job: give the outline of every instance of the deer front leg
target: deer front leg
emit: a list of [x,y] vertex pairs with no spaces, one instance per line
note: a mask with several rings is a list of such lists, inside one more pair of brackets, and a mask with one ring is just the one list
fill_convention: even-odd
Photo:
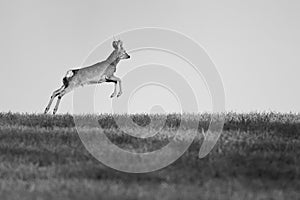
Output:
[[[113,82],[115,83],[114,87],[114,91],[111,96],[111,98],[113,97],[117,94],[117,96],[118,97],[122,94],[121,79],[115,76],[111,76],[107,78],[107,82]],[[118,95],[117,92],[117,83],[119,83],[119,91]]]

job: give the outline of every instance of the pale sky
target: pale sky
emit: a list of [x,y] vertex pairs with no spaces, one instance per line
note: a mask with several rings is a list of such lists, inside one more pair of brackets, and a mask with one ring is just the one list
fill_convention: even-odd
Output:
[[[80,67],[92,49],[102,42],[118,33],[135,28],[150,27],[160,27],[175,30],[185,34],[201,44],[215,64],[222,78],[226,96],[226,110],[242,112],[255,111],[263,111],[300,112],[300,93],[299,89],[300,81],[300,62],[299,58],[300,48],[300,1],[269,0],[227,1],[193,1],[157,0],[147,1],[139,0],[117,1],[47,0],[0,0],[0,55],[1,63],[0,72],[1,76],[0,81],[1,96],[0,101],[0,111],[39,113],[43,111],[53,90],[61,86],[61,81],[67,70]],[[109,96],[113,89],[112,85],[97,86],[96,98],[105,101],[110,101]],[[58,113],[72,112],[72,93],[64,96]],[[141,106],[140,102],[149,98],[142,92],[137,95],[135,104]],[[168,95],[163,96],[159,88],[150,88],[159,93],[163,104]],[[131,60],[120,62],[120,66],[130,66]],[[99,61],[105,59],[110,52],[105,55],[99,55]],[[97,106],[100,113],[103,107]]]

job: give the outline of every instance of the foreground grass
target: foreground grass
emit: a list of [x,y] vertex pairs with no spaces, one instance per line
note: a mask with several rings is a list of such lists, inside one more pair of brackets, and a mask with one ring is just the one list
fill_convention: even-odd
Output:
[[[231,112],[227,114],[223,134],[212,152],[203,159],[198,159],[197,155],[202,141],[199,129],[199,135],[185,154],[171,165],[158,171],[145,174],[129,174],[116,171],[105,166],[100,163],[90,155],[81,142],[75,128],[72,116],[68,115],[61,115],[53,116],[47,115],[0,113],[0,199],[115,199],[273,199],[300,199],[300,176],[299,172],[300,160],[300,116],[295,114],[265,113],[236,114]],[[168,134],[169,128],[176,128],[180,124],[194,120],[199,121],[199,128],[207,129],[210,118],[209,114],[200,115],[189,115],[178,121],[178,116],[167,117],[166,130],[162,135],[147,140],[138,140],[127,135],[118,129],[111,116],[104,115],[98,116],[79,116],[87,118],[97,118],[100,126],[106,130],[108,136],[116,144],[125,148],[145,149],[150,150],[164,144]],[[145,131],[150,117],[144,114],[137,116],[113,116],[117,117],[131,117],[141,126],[141,130]],[[153,116],[159,119],[165,116]],[[88,131],[90,127],[85,127]]]

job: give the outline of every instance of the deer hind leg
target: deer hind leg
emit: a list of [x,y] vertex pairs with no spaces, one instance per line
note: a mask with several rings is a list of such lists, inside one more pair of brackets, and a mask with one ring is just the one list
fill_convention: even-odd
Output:
[[44,114],[46,114],[48,112],[53,101],[56,96],[59,95],[60,92],[64,90],[65,86],[63,85],[62,87],[58,89],[53,92],[50,98],[50,100],[46,108],[45,109]]
[[62,97],[66,94],[74,89],[74,87],[68,86],[69,87],[65,87],[62,91],[59,92],[57,96],[58,96],[58,99],[55,106],[53,110],[53,115],[56,114],[57,111]]

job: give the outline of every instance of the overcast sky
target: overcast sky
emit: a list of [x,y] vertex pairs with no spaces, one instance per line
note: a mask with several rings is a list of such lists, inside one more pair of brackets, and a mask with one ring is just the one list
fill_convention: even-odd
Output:
[[[27,112],[43,112],[53,90],[60,87],[62,78],[68,69],[79,67],[92,49],[100,43],[112,36],[126,30],[144,27],[160,27],[176,30],[187,35],[201,44],[215,64],[222,78],[226,96],[226,111],[265,111],[300,112],[300,106],[300,58],[300,1],[255,0],[243,1],[194,1],[156,0],[146,1],[140,0],[116,1],[46,0],[0,0],[0,55],[1,63],[0,72],[1,76],[0,81],[1,96],[0,101],[0,111]],[[68,94],[63,98],[59,113],[72,112],[72,94]],[[103,92],[103,96],[97,94],[97,98],[104,98],[110,102],[109,95],[112,91],[113,85],[106,85],[96,92]],[[144,96],[142,92],[137,96],[136,101],[142,101]],[[110,52],[105,55],[99,55],[99,60],[105,59]]]

